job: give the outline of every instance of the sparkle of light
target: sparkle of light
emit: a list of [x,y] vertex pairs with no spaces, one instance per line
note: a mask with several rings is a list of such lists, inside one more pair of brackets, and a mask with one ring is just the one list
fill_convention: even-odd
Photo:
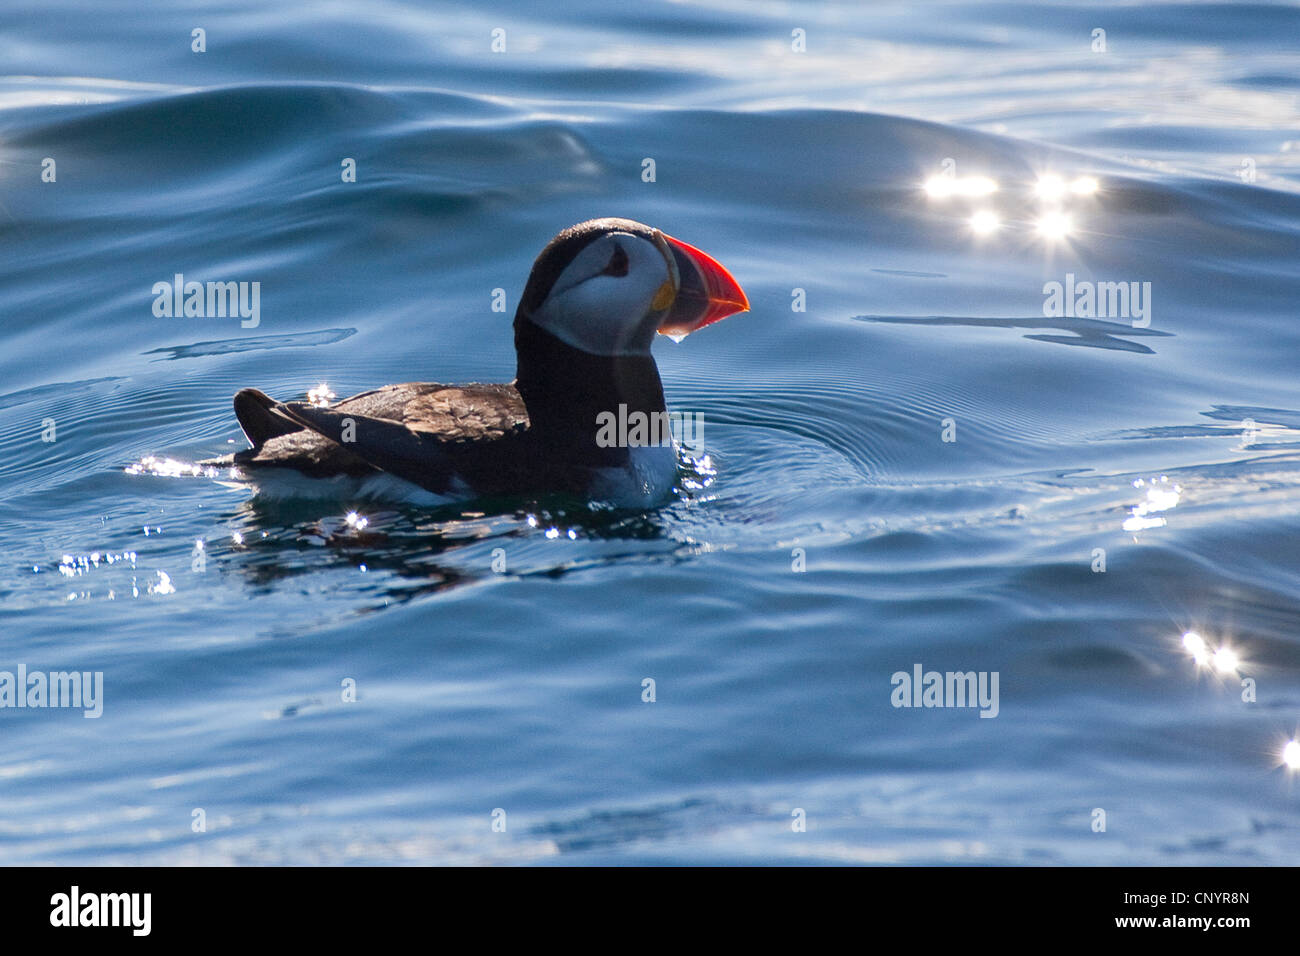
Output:
[[1233,650],[1225,645],[1217,649],[1213,657],[1214,666],[1221,674],[1231,674],[1236,672],[1240,663],[1238,656]]
[[1039,178],[1034,187],[1034,191],[1038,198],[1047,201],[1059,200],[1065,193],[1067,186],[1059,176],[1049,174]]
[[325,407],[336,397],[327,384],[322,382],[320,385],[308,391],[307,396],[309,403],[318,407]]
[[1036,223],[1037,232],[1042,236],[1050,240],[1060,240],[1070,235],[1073,230],[1073,222],[1069,215],[1057,212],[1049,212],[1040,217]]
[[929,178],[924,184],[924,190],[930,198],[941,199],[946,198],[954,192],[955,178],[942,175],[937,175]]
[[1282,753],[1282,759],[1284,764],[1291,770],[1300,770],[1300,742],[1293,738],[1284,747]]
[[998,230],[1001,224],[998,216],[990,210],[979,210],[973,214],[970,220],[970,228],[978,235],[988,235]]
[[361,530],[367,527],[369,522],[367,518],[359,515],[354,510],[345,516],[346,523],[351,527],[357,530]]
[[1140,478],[1133,483],[1138,488],[1146,487],[1146,499],[1131,508],[1130,516],[1125,520],[1122,526],[1125,531],[1136,531],[1165,526],[1165,518],[1152,515],[1175,508],[1181,499],[1181,487],[1176,484],[1170,485],[1167,476],[1161,476],[1148,483]]
[[1183,636],[1182,641],[1183,645],[1191,655],[1197,664],[1203,666],[1207,664],[1209,660],[1208,650],[1204,641],[1196,632],[1188,631]]
[[183,462],[168,458],[159,458],[155,456],[146,456],[138,462],[125,467],[125,472],[130,475],[152,475],[164,477],[199,476],[215,477],[218,471],[212,467]]

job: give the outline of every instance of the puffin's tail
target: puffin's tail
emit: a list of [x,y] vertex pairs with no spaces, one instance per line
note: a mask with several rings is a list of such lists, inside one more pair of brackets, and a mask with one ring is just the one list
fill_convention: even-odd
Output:
[[254,449],[258,449],[270,439],[302,430],[302,426],[280,412],[280,404],[259,390],[245,387],[234,396],[234,410],[242,430]]

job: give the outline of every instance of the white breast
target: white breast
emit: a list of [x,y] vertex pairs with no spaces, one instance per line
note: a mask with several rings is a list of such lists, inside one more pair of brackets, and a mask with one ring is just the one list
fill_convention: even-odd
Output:
[[630,463],[627,467],[600,469],[589,491],[590,498],[622,507],[644,507],[659,503],[669,497],[678,477],[677,453],[674,446],[654,446],[629,448]]

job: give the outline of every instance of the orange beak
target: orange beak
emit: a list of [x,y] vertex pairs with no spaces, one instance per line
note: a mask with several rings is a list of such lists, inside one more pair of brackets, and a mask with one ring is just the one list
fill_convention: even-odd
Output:
[[680,337],[734,314],[749,311],[749,303],[745,294],[733,276],[717,261],[699,249],[664,234],[666,241],[674,257],[680,277],[680,286],[673,304],[657,331],[662,334]]

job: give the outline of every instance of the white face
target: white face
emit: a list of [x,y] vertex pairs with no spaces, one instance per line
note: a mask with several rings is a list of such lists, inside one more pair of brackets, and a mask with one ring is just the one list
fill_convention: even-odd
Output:
[[589,243],[561,273],[544,302],[530,318],[533,322],[569,345],[597,355],[648,355],[659,321],[672,305],[679,282],[669,249],[627,232],[611,232]]

